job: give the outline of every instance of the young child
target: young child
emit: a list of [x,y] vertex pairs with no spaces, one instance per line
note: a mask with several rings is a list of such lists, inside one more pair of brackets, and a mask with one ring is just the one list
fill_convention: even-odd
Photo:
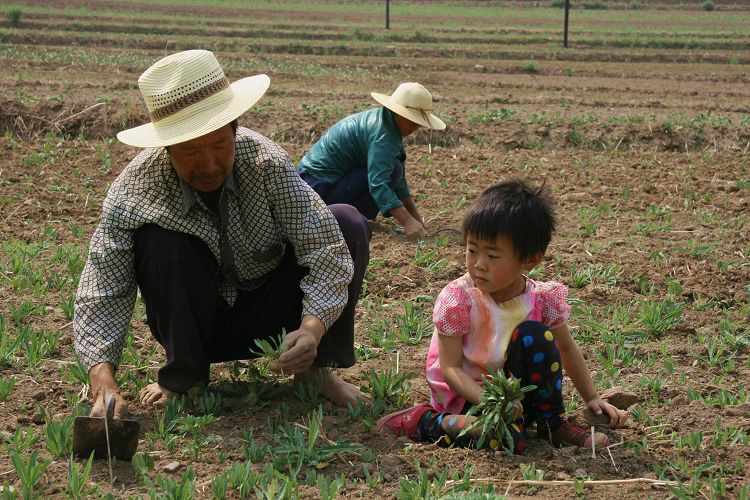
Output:
[[[467,274],[448,284],[437,297],[433,313],[435,329],[427,354],[426,375],[431,391],[431,401],[384,417],[378,423],[379,430],[386,428],[417,441],[469,447],[475,447],[482,430],[477,427],[459,438],[459,433],[474,417],[464,415],[481,397],[482,375],[487,373],[486,367],[500,369],[522,380],[522,386],[535,385],[536,389],[526,394],[524,400],[517,403],[516,419],[510,426],[515,453],[525,451],[523,428],[525,420],[536,422],[538,436],[556,445],[592,446],[591,431],[563,418],[562,371],[563,366],[579,394],[594,413],[610,415],[610,427],[621,427],[627,419],[627,413],[603,401],[597,393],[582,355],[571,335],[567,323],[572,311],[566,301],[568,288],[558,282],[536,282],[524,275],[541,262],[555,226],[551,198],[544,188],[535,189],[518,180],[495,184],[484,191],[465,215],[462,226],[465,243]],[[483,447],[497,449],[500,445],[493,435],[483,441]],[[595,433],[596,446],[606,446],[610,441],[605,434]]]

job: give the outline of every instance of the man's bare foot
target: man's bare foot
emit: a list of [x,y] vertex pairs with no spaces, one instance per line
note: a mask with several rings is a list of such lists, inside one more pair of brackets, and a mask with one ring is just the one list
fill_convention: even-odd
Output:
[[[345,381],[338,375],[335,372],[331,371],[320,389],[320,394],[326,397],[338,406],[346,407],[349,404],[356,405],[358,399],[367,400],[367,396],[355,385]],[[295,377],[295,383],[315,383],[324,372],[322,368],[312,368],[303,374],[297,374]]]
[[171,391],[159,385],[158,383],[154,382],[143,388],[140,392],[140,401],[145,404],[149,404],[160,407],[165,405],[168,400],[173,399],[179,396],[179,394]]

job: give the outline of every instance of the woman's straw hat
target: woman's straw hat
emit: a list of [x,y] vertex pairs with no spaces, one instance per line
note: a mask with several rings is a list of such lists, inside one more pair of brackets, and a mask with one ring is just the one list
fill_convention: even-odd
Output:
[[140,147],[161,147],[188,141],[212,132],[233,121],[249,109],[263,96],[270,84],[269,76],[262,74],[245,78],[230,84],[213,53],[203,50],[190,50],[170,55],[158,61],[144,72],[138,80],[138,84],[151,117],[152,122],[117,133],[117,138],[125,144]]
[[370,95],[379,103],[392,111],[405,118],[422,126],[437,130],[443,130],[446,126],[442,120],[431,113],[432,109],[432,96],[430,92],[420,84],[415,82],[401,83],[391,96],[374,92]]

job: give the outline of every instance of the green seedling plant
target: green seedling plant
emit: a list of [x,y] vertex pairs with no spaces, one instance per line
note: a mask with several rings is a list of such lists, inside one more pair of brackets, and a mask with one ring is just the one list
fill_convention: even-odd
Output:
[[142,479],[147,473],[153,471],[155,467],[155,462],[152,456],[147,453],[139,452],[134,455],[131,459],[131,465],[134,471],[138,478]]
[[[271,449],[275,469],[280,470],[285,467],[290,471],[290,477],[295,478],[303,467],[322,466],[338,455],[353,453],[358,453],[366,448],[360,444],[352,444],[342,441],[334,442],[325,438],[322,426],[323,418],[322,405],[310,414],[308,426],[305,430],[307,434],[303,433],[303,426],[286,423],[280,428],[280,433],[274,437],[278,445]],[[324,444],[318,444],[318,441],[325,441]]]
[[61,305],[64,315],[67,320],[72,320],[74,315],[75,294],[71,294],[66,296],[61,297]]
[[684,302],[666,301],[661,302],[649,299],[641,301],[642,312],[639,321],[640,325],[644,328],[646,334],[651,337],[658,338],[671,329],[682,322],[682,317],[684,306]]
[[323,500],[332,500],[338,497],[340,489],[346,484],[346,477],[342,475],[338,475],[332,479],[324,475],[318,475],[316,483],[320,491],[320,498]]
[[189,434],[192,440],[189,445],[185,450],[191,452],[194,459],[198,459],[202,447],[209,442],[215,442],[221,440],[220,436],[214,434],[206,436],[204,433],[204,428],[214,422],[217,418],[213,415],[203,415],[199,416],[189,416],[177,418],[175,422],[177,426],[178,431],[182,433]]
[[386,371],[377,372],[372,368],[367,374],[368,386],[362,389],[372,395],[374,401],[380,400],[389,403],[391,403],[398,407],[403,406],[409,398],[411,385],[410,380],[415,374],[412,372],[396,372],[395,367],[391,367]]
[[8,378],[2,377],[0,380],[0,402],[6,401],[12,392],[16,383],[16,378]]
[[65,365],[65,370],[68,375],[68,380],[75,383],[76,382],[82,384],[86,386],[89,384],[88,374],[85,368],[77,362],[72,362]]
[[146,435],[149,439],[162,441],[168,452],[172,453],[175,449],[178,437],[175,433],[176,429],[178,415],[183,411],[185,401],[181,398],[169,399],[164,407],[164,411],[156,413],[156,419],[157,423],[155,431],[149,431]]
[[467,467],[462,476],[455,470],[440,469],[433,458],[428,464],[427,469],[421,467],[419,463],[416,464],[417,471],[415,479],[411,481],[407,476],[399,479],[401,490],[395,493],[396,499],[406,500],[425,499],[464,498],[465,493],[472,489],[472,483],[473,467]]
[[191,500],[195,498],[196,491],[194,482],[195,474],[191,466],[187,470],[179,483],[171,477],[165,477],[160,474],[157,477],[158,489],[148,477],[144,476],[144,481],[148,494],[152,499],[161,498],[167,498],[171,500]]
[[[234,462],[225,475],[225,481],[220,481],[217,485],[217,489],[225,490],[228,488],[238,490],[240,498],[248,498],[251,492],[258,482],[259,474],[253,471],[251,463]],[[218,497],[216,495],[215,498],[225,499],[225,496]],[[224,485],[220,484],[224,482]]]
[[365,483],[370,489],[374,489],[378,488],[380,484],[382,484],[385,478],[385,475],[383,471],[378,469],[374,474],[370,472],[368,464],[363,464],[363,473],[365,477]]
[[520,467],[521,467],[521,475],[524,480],[540,481],[543,480],[545,474],[543,470],[537,469],[534,462],[530,463],[522,463]]
[[21,454],[15,451],[11,452],[11,460],[18,476],[21,485],[22,497],[26,500],[40,497],[34,490],[34,489],[40,478],[51,462],[50,460],[46,458],[39,460],[38,455],[38,450],[33,450],[26,461]]
[[513,437],[508,427],[512,422],[517,408],[515,402],[522,400],[527,392],[534,390],[536,386],[521,386],[521,381],[514,377],[507,377],[502,369],[496,370],[489,368],[487,374],[482,376],[482,394],[480,402],[474,406],[467,412],[467,416],[476,416],[475,420],[464,427],[459,436],[466,434],[470,430],[476,428],[482,428],[482,434],[477,440],[477,447],[481,447],[488,436],[495,436],[499,441],[506,452],[512,455],[514,447]]
[[419,345],[422,339],[432,334],[432,323],[424,317],[420,308],[416,307],[412,301],[406,301],[403,306],[404,308],[404,313],[395,315],[398,328],[398,336],[403,342],[409,345]]
[[264,444],[259,446],[255,440],[252,431],[242,430],[242,452],[247,463],[260,463],[267,455],[270,449],[268,445]]
[[276,337],[271,337],[268,339],[255,339],[255,344],[258,350],[249,349],[252,353],[260,357],[264,357],[268,360],[275,360],[279,358],[283,352],[282,348],[283,342],[287,334],[286,330],[282,328],[282,332]]
[[89,486],[89,480],[93,463],[94,453],[93,450],[83,468],[71,455],[68,460],[68,483],[65,489],[69,499],[77,500],[92,496],[98,491],[98,486]]
[[258,476],[254,489],[254,493],[256,498],[267,500],[291,499],[294,500],[299,498],[299,492],[298,485],[295,478],[287,476],[272,468],[267,466],[262,475]]
[[329,368],[325,368],[318,373],[314,380],[310,380],[305,382],[296,383],[294,386],[294,393],[303,404],[305,412],[306,411],[316,407],[320,399],[320,393],[330,375],[332,370]]
[[14,367],[17,365],[19,356],[18,353],[22,345],[26,345],[29,330],[28,325],[19,327],[18,332],[14,337],[10,336],[7,329],[7,324],[3,322],[2,316],[0,314],[0,364],[10,367]]
[[378,348],[383,349],[389,352],[396,350],[398,347],[398,343],[391,337],[392,325],[385,320],[379,317],[375,317],[369,324],[368,330],[368,334],[372,348]]
[[62,457],[70,454],[72,450],[72,438],[73,418],[68,418],[62,422],[51,421],[47,424],[45,432],[46,436],[46,448],[56,458]]
[[372,429],[375,425],[378,418],[385,413],[386,407],[386,402],[382,399],[375,399],[371,401],[367,401],[362,399],[358,399],[355,405],[348,403],[349,420],[352,422],[358,422],[365,426],[368,429]]
[[24,428],[22,427],[18,427],[10,439],[6,449],[16,453],[22,453],[29,449],[38,442],[39,436],[35,435],[33,427]]
[[415,257],[412,259],[412,263],[417,266],[428,270],[434,273],[437,272],[445,266],[449,262],[443,258],[439,258],[437,251],[434,249],[425,249],[425,242],[420,241],[417,245]]
[[222,397],[220,393],[206,390],[205,385],[199,385],[188,390],[188,397],[191,399],[192,405],[199,415],[210,415],[217,416],[221,413]]

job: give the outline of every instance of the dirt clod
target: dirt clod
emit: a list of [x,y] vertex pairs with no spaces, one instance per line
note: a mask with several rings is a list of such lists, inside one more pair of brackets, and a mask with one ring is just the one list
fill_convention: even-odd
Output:
[[620,386],[615,386],[601,392],[601,397],[617,408],[623,410],[627,410],[629,407],[638,402],[638,395]]

